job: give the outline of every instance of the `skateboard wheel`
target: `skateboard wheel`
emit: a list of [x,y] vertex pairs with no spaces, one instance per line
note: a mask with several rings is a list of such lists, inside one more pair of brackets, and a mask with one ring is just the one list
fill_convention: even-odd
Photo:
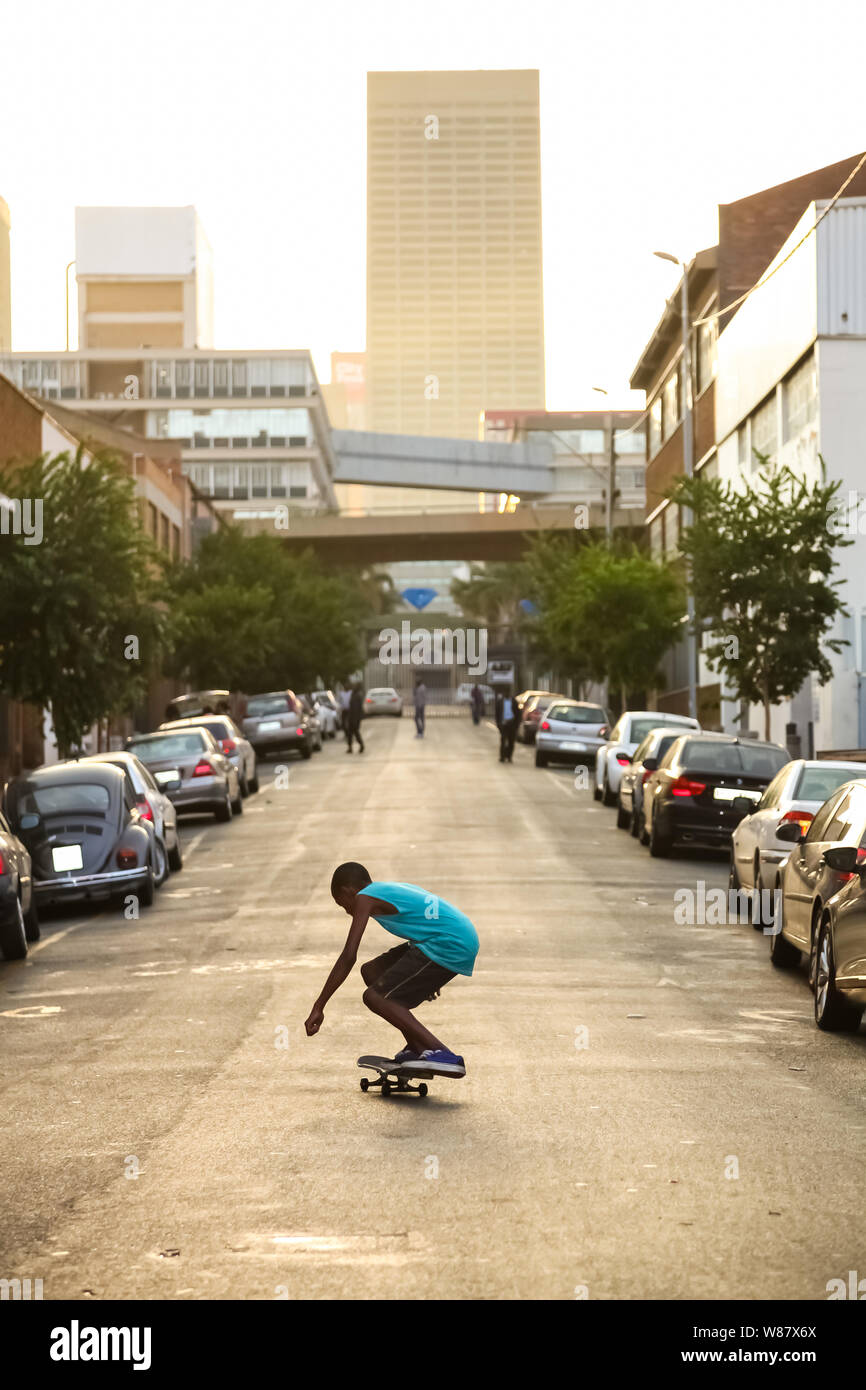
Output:
[[382,1095],[389,1095],[391,1092],[391,1084],[387,1081],[383,1081],[381,1091]]
[[360,1080],[360,1087],[362,1091],[366,1093],[369,1087],[369,1079],[365,1077]]
[[428,1093],[428,1088],[426,1083],[422,1082],[418,1088],[419,1095],[422,1097],[426,1097]]

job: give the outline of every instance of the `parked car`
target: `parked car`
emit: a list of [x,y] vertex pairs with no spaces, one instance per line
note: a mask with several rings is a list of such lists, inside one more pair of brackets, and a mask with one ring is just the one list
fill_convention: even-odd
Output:
[[731,833],[742,817],[745,801],[757,802],[780,768],[791,760],[787,750],[776,744],[710,733],[677,737],[646,782],[644,790],[644,808],[650,853],[655,857],[667,855],[675,845],[698,845],[716,849],[729,847]]
[[602,706],[568,699],[552,701],[539,723],[535,737],[535,767],[545,767],[550,762],[576,763],[589,761],[603,741],[608,725],[607,716]]
[[225,756],[232,762],[238,773],[242,797],[259,791],[259,783],[255,750],[229,715],[223,714],[195,716],[163,723],[159,726],[159,730],[190,727],[205,728],[211,733]]
[[623,769],[628,766],[637,747],[651,730],[668,724],[682,731],[687,729],[700,730],[698,721],[687,716],[682,716],[659,711],[627,711],[622,714],[611,732],[607,741],[597,752],[594,797],[610,807],[614,804],[619,790]]
[[312,752],[322,751],[324,739],[324,727],[323,716],[318,705],[314,703],[309,695],[303,693],[297,697],[302,707],[306,724],[312,738]]
[[529,700],[533,697],[550,693],[546,691],[538,689],[529,689],[516,694],[513,698],[518,711],[521,715],[524,708]]
[[402,717],[402,699],[395,688],[387,687],[379,687],[368,690],[364,698],[363,711],[363,716],[368,717],[376,715],[390,715],[396,717]]
[[250,696],[241,728],[259,757],[266,757],[272,753],[297,752],[304,760],[312,756],[314,738],[303,705],[292,690],[287,689]]
[[534,744],[539,723],[551,704],[563,701],[569,698],[560,694],[548,692],[533,695],[526,701],[522,708],[516,734],[518,740],[528,745]]
[[21,839],[31,859],[33,882],[37,903],[108,897],[117,894],[135,893],[142,906],[152,905],[156,885],[152,828],[146,824],[123,772],[112,764],[84,761],[48,766],[10,780],[4,792],[4,816],[15,834]]
[[166,707],[165,716],[166,721],[174,721],[189,717],[210,714],[230,713],[230,691],[223,689],[215,689],[186,693],[175,697]]
[[213,736],[206,728],[192,727],[134,736],[127,741],[127,750],[133,753],[148,767],[157,783],[173,802],[178,813],[212,812],[218,821],[227,821],[244,810],[237,769],[223,753]]
[[[797,822],[788,822],[778,830],[778,837],[791,846],[789,857],[779,866],[776,883],[779,893],[779,904],[769,950],[773,964],[783,968],[798,962],[802,952],[809,961],[809,982],[813,988],[821,977],[821,1000],[816,995],[815,1016],[820,1028],[843,1027],[847,1012],[837,994],[842,987],[856,989],[855,980],[862,979],[866,988],[866,952],[857,943],[857,914],[838,916],[836,898],[859,874],[860,866],[866,864],[866,783],[860,780],[843,783],[816,813],[805,832]],[[846,893],[844,907],[852,900]]]
[[[814,1019],[821,1031],[857,1031],[866,1005],[866,840],[862,786],[856,797],[855,825],[861,830],[859,843],[854,844],[855,830],[846,843],[825,848],[823,858],[828,872],[838,875],[843,882],[822,908],[810,933],[810,980],[814,993]],[[771,958],[776,966],[795,964],[804,946],[800,938],[792,938],[783,932],[771,938]]]
[[335,738],[340,727],[341,720],[339,706],[336,698],[331,690],[318,690],[310,692],[310,698],[314,705],[321,724],[323,737],[330,738]]
[[866,764],[844,761],[794,759],[783,767],[767,788],[759,802],[744,809],[744,815],[732,834],[730,884],[733,889],[773,890],[779,866],[791,853],[791,843],[776,834],[783,825],[793,823],[806,833],[815,815],[821,807],[842,784],[856,778],[866,778]]
[[678,726],[663,725],[649,731],[636,750],[629,763],[623,766],[617,800],[617,828],[629,830],[643,845],[648,842],[644,813],[644,785],[679,734]]
[[4,817],[0,814],[0,955],[7,961],[26,957],[29,942],[39,940],[40,932],[30,854]]
[[160,788],[149,770],[134,753],[123,751],[111,751],[88,756],[79,760],[82,765],[92,763],[110,763],[123,771],[143,819],[152,826],[155,839],[155,872],[158,887],[168,877],[169,871],[179,871],[182,867],[182,858],[175,806],[168,795]]

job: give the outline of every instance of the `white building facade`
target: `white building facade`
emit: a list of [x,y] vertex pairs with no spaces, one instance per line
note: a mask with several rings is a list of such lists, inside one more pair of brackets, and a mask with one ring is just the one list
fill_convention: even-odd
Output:
[[[785,744],[787,726],[794,723],[804,753],[866,747],[866,198],[842,199],[814,226],[827,204],[812,202],[767,272],[777,272],[741,306],[718,340],[716,387],[716,450],[704,470],[734,484],[754,478],[761,466],[755,451],[815,482],[820,478],[823,459],[827,481],[840,481],[839,500],[846,513],[834,521],[855,543],[837,550],[841,595],[849,611],[829,635],[849,642],[840,654],[828,653],[834,676],[823,688],[813,676],[795,698],[772,710],[771,738]],[[722,724],[732,733],[740,727],[740,706],[722,693]],[[763,712],[757,707],[748,711],[747,727],[763,731]],[[701,662],[701,682],[718,679]]]

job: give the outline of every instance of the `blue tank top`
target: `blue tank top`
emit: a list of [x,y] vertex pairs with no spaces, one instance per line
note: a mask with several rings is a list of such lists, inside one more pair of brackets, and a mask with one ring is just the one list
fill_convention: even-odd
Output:
[[412,884],[379,881],[370,883],[358,894],[385,901],[397,909],[395,913],[374,918],[388,932],[405,939],[417,946],[434,962],[459,974],[471,976],[479,946],[477,933],[471,920],[458,909],[437,895]]

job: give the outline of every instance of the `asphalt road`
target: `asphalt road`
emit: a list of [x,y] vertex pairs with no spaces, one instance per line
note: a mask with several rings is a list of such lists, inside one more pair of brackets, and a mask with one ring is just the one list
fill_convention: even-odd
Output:
[[[540,771],[519,745],[512,767],[497,764],[495,731],[463,719],[431,719],[423,742],[408,718],[365,723],[368,753],[347,757],[340,742],[291,769],[287,787],[273,785],[273,764],[235,822],[184,821],[186,862],[137,923],[97,908],[52,917],[26,962],[0,964],[0,1277],[42,1277],[45,1299],[502,1298],[825,1299],[828,1280],[866,1269],[864,1200],[866,1038],[819,1034],[804,975],[772,970],[767,940],[747,926],[677,925],[675,889],[726,886],[726,864],[692,855],[654,862],[564,770]],[[421,1015],[468,1063],[466,1079],[431,1081],[428,1099],[360,1093],[357,1055],[394,1049],[392,1030],[364,1009],[357,972],[329,1004],[320,1034],[307,1040],[302,1023],[344,939],[349,919],[329,900],[331,869],[343,859],[361,860],[375,877],[412,880],[458,904],[476,922],[482,946],[474,978],[455,981]],[[394,943],[371,922],[362,959]]]

